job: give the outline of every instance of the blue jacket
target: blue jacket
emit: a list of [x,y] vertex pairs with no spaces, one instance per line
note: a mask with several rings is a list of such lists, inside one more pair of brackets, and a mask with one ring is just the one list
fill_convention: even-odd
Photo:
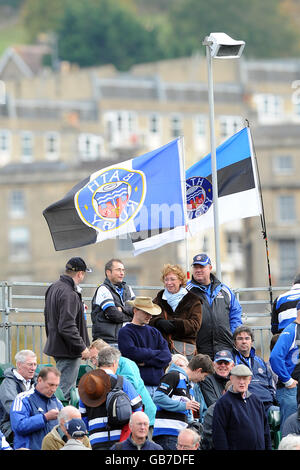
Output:
[[248,388],[250,392],[254,393],[263,402],[268,406],[274,403],[276,399],[276,391],[273,379],[272,369],[266,364],[264,360],[255,354],[255,349],[253,346],[251,349],[249,358],[244,357],[238,350],[234,349],[233,352],[234,361],[236,365],[240,364],[244,364],[249,367],[253,374],[251,381]]
[[[297,326],[298,324],[293,321],[283,331],[280,335],[270,355],[270,362],[272,369],[278,377],[283,384],[287,386],[291,385],[293,381],[292,375],[296,366],[298,362],[299,352],[299,348],[297,344]],[[300,333],[300,327],[299,330]]]
[[41,450],[42,441],[46,434],[51,431],[54,426],[58,424],[58,420],[47,421],[44,415],[46,412],[52,409],[62,409],[63,407],[62,403],[54,395],[50,398],[47,397],[41,394],[35,389],[30,389],[29,391],[23,392],[17,395],[11,407],[10,417],[12,429],[14,433],[14,450],[23,447],[33,450]]

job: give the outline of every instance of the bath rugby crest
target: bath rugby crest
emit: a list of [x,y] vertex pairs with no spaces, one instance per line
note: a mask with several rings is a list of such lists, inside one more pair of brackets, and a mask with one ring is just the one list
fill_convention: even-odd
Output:
[[125,224],[137,215],[143,204],[146,192],[146,179],[144,173],[141,171],[116,167],[111,167],[96,173],[90,181],[75,194],[74,202],[78,213],[82,221],[87,225],[103,232],[111,231]]
[[191,177],[186,180],[187,211],[188,218],[193,219],[198,217],[206,213],[210,207],[213,201],[212,186],[210,182],[207,178],[199,177]]

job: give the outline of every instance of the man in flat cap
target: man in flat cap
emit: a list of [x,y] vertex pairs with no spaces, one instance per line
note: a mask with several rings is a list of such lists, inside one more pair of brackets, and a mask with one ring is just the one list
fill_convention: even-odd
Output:
[[120,329],[118,336],[118,343],[121,354],[137,363],[144,383],[152,398],[163,374],[165,368],[171,361],[171,354],[167,342],[156,328],[148,325],[153,315],[159,315],[162,309],[157,305],[153,303],[151,297],[138,296],[134,300],[130,302],[133,308],[133,317],[132,322]]
[[216,352],[226,349],[230,351],[233,347],[232,334],[238,326],[242,324],[241,316],[242,309],[233,291],[219,280],[212,273],[212,265],[211,260],[208,255],[203,253],[194,256],[192,264],[192,278],[187,284],[186,289],[201,297],[202,303],[202,323],[196,338],[197,353],[208,354],[213,361]]
[[67,262],[64,274],[47,289],[45,296],[45,307],[44,311],[47,340],[44,349],[44,354],[54,357],[57,367],[61,373],[61,377],[60,386],[64,394],[66,399],[70,399],[70,389],[75,386],[78,375],[79,367],[82,359],[88,359],[89,355],[89,340],[85,316],[85,307],[81,295],[81,289],[79,285],[84,279],[86,272],[91,272],[91,269],[87,267],[85,261],[79,257],[73,257]]
[[219,450],[271,450],[271,440],[269,426],[263,403],[258,397],[247,390],[252,377],[252,372],[245,364],[240,364],[232,368],[230,375],[231,385],[226,393],[220,398],[216,402],[213,415],[213,427],[212,436],[214,449]]

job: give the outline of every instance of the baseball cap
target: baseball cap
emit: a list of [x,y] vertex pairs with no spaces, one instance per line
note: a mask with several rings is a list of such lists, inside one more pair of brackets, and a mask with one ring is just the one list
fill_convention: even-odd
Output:
[[195,256],[194,256],[192,265],[198,264],[204,266],[208,265],[209,263],[211,266],[211,261],[207,254],[201,253],[203,254],[199,254]]
[[231,369],[230,374],[236,376],[240,376],[244,377],[251,376],[253,375],[251,371],[246,365],[240,364],[238,365],[237,365]]
[[67,262],[66,267],[67,270],[77,271],[92,272],[92,269],[87,267],[85,262],[82,258],[78,257],[73,257]]
[[214,358],[214,362],[223,361],[234,362],[233,356],[232,355],[230,351],[226,350],[221,350],[216,353]]
[[68,433],[71,437],[82,437],[87,434],[87,429],[85,424],[83,420],[79,418],[74,418],[64,424]]

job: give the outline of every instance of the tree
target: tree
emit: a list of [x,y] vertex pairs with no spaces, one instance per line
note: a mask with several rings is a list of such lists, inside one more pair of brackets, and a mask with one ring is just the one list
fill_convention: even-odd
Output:
[[236,39],[242,39],[246,41],[245,55],[256,57],[280,57],[295,56],[299,54],[299,34],[291,25],[291,20],[280,9],[280,0],[209,0],[174,0],[169,12],[170,22],[173,26],[174,48],[173,55],[189,55],[195,51],[203,50],[202,41],[210,32],[224,32]]
[[57,29],[63,16],[66,5],[69,0],[25,0],[22,9],[22,19],[25,27],[31,40],[34,41],[40,33],[44,33],[55,32]]
[[82,66],[88,66],[112,63],[120,70],[126,70],[135,63],[151,61],[165,56],[158,45],[156,29],[147,30],[137,18],[133,15],[132,10],[115,1],[105,0],[72,0],[67,3],[64,14],[57,31],[58,35],[59,55],[61,59],[76,63]]

